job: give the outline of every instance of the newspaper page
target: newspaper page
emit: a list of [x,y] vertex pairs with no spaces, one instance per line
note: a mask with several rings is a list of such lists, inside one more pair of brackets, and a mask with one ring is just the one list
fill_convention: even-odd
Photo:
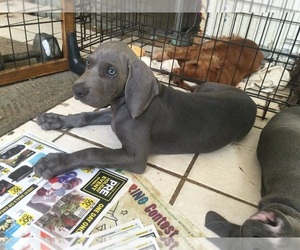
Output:
[[24,135],[16,140],[1,147],[0,148],[0,237],[10,239],[15,239],[34,235],[41,238],[46,237],[54,237],[59,238],[79,234],[88,235],[102,218],[129,188],[132,183],[131,179],[117,172],[104,169],[97,169],[91,168],[74,170],[48,180],[35,176],[33,170],[33,165],[42,157],[50,153],[65,152],[33,135]]
[[141,241],[141,239],[151,239],[151,242],[147,241],[149,245],[150,249],[159,249],[159,247],[155,239],[159,237],[158,233],[153,225],[149,225],[149,226],[144,227],[135,231],[126,233],[120,236],[120,235],[100,244],[94,245],[93,247],[89,247],[89,249],[105,250],[122,249],[136,249],[134,248],[128,248],[135,245],[143,244],[143,249],[145,249],[145,242]]
[[[113,249],[130,245],[135,241],[140,238],[148,238],[150,237],[155,238],[159,237],[158,233],[154,225],[151,225],[144,227],[140,219],[136,219],[120,225],[100,232],[91,236],[88,240],[84,245],[85,249],[87,247],[90,249],[99,249],[97,250],[103,249],[107,250],[108,249]],[[97,239],[97,241],[94,240]],[[93,247],[90,246],[93,245]]]
[[95,246],[102,242],[102,238],[97,236],[101,235],[101,231],[115,226],[124,224],[126,222],[139,218],[145,226],[153,224],[157,230],[159,237],[157,240],[161,249],[199,249],[203,247],[201,238],[206,236],[198,229],[183,215],[176,209],[168,203],[163,200],[158,190],[142,175],[138,175],[127,172],[122,173],[134,181],[133,183],[122,197],[99,222],[92,232],[90,236],[91,239],[88,242],[88,246]]

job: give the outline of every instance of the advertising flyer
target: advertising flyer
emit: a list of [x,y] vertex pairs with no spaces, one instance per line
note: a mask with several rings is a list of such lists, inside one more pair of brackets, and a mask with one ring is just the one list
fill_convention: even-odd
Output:
[[36,235],[40,237],[64,237],[79,233],[84,235],[88,235],[99,221],[120,198],[128,189],[132,182],[129,178],[114,171],[103,169],[96,169],[92,168],[84,169],[78,169],[53,178],[49,180],[45,180],[34,175],[33,166],[40,158],[50,153],[58,153],[63,151],[50,144],[32,135],[25,135],[20,138],[0,148],[0,237],[8,237],[17,238],[32,235]]
[[144,176],[127,172],[93,168],[77,169],[47,180],[34,175],[33,166],[39,159],[50,153],[62,153],[67,151],[59,149],[55,145],[33,135],[29,134],[21,137],[12,142],[0,147],[0,247],[7,249],[42,249],[49,250],[65,249],[118,249],[121,245],[126,249],[198,249],[204,246],[198,239],[205,237],[190,221],[171,205],[162,198],[159,192]]

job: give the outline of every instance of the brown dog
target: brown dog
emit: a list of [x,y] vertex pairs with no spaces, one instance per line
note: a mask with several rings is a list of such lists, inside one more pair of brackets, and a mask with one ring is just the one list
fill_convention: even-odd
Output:
[[[182,76],[203,81],[216,82],[236,86],[242,79],[258,70],[264,57],[262,53],[259,49],[256,43],[250,40],[239,37],[225,37],[220,40],[213,40],[203,43],[202,45],[186,47],[177,47],[168,48],[162,53],[158,53],[152,58],[159,61],[172,58],[178,60],[181,64],[181,68],[174,68],[172,71],[175,75]],[[182,79],[176,77],[173,79],[174,83],[192,90],[195,88],[188,86]]]

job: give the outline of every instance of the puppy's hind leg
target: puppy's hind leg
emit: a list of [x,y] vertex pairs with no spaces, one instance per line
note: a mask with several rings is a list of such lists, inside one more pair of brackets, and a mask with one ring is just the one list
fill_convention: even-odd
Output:
[[41,115],[37,118],[37,122],[39,126],[41,126],[42,129],[47,130],[52,130],[77,127],[82,127],[88,125],[111,125],[112,113],[110,108],[107,109],[102,110],[95,112],[85,112],[77,114],[66,116],[53,113],[45,113]]

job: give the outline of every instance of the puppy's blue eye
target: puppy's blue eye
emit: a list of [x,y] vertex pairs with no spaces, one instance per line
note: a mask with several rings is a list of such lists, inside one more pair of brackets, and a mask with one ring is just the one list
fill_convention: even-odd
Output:
[[107,74],[111,76],[112,76],[116,75],[116,71],[112,68],[110,66],[107,70]]

